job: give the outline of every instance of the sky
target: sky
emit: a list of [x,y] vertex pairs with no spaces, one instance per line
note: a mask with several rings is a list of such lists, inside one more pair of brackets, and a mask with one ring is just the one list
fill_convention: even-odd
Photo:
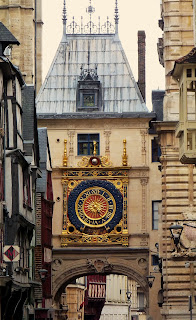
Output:
[[[146,93],[147,99],[146,103],[149,110],[151,111],[152,107],[151,100],[151,91],[159,89],[164,90],[165,84],[164,73],[164,69],[159,63],[157,51],[157,46],[158,38],[162,37],[162,32],[158,25],[158,21],[160,18],[160,0],[118,0],[119,8],[119,36],[134,76],[135,80],[138,81],[138,55],[137,34],[138,30],[144,30],[146,34]],[[47,74],[63,34],[62,14],[63,6],[63,0],[42,0],[43,34],[43,81]],[[115,0],[92,0],[92,4],[95,9],[95,12],[92,17],[93,22],[97,22],[97,17],[100,16],[102,21],[105,22],[108,16],[110,21],[114,24],[114,14]],[[72,17],[74,16],[76,21],[80,24],[80,17],[83,16],[85,21],[89,20],[86,11],[90,0],[66,0],[68,24],[72,21]]]

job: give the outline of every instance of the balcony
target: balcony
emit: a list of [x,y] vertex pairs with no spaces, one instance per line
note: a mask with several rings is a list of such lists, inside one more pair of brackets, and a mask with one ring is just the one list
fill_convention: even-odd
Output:
[[196,164],[196,46],[185,56],[175,61],[174,69],[169,74],[177,81],[179,85],[179,122],[176,128],[176,137],[179,138],[179,158],[182,164]]

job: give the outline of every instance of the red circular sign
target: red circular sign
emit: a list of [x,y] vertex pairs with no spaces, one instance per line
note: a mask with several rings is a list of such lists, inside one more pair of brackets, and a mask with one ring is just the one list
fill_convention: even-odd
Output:
[[101,218],[107,213],[108,209],[108,203],[106,199],[101,195],[91,195],[87,197],[84,202],[84,211],[87,217],[88,217],[92,219],[99,219]]

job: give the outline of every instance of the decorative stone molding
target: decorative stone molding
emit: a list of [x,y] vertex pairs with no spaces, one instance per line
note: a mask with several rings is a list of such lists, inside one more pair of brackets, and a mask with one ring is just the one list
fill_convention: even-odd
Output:
[[105,141],[105,155],[108,156],[110,155],[110,138],[111,132],[110,130],[106,130],[104,131]]
[[142,258],[138,260],[138,266],[142,268],[143,269],[147,269],[148,263],[147,265],[147,260],[143,258]]
[[69,156],[73,156],[74,154],[74,149],[73,138],[75,135],[75,131],[68,131],[69,141]]
[[142,140],[142,151],[141,149],[142,159],[143,165],[146,165],[146,138],[148,134],[148,133],[147,129],[141,129],[140,132]]
[[60,259],[54,259],[52,263],[52,270],[54,271],[58,271],[60,268],[62,264],[62,260]]
[[141,178],[139,179],[143,178],[143,177],[148,179],[149,175],[149,167],[145,166],[147,167],[131,167],[131,170],[129,170],[129,178]]
[[142,186],[142,228],[141,226],[142,231],[146,231],[146,216],[147,200],[147,189],[148,179],[146,178],[142,178],[141,177],[140,182]]
[[182,213],[183,219],[181,225],[183,225],[183,230],[180,238],[180,242],[177,247],[174,247],[174,249],[171,255],[176,258],[181,257],[195,257],[196,255],[195,249],[196,247],[196,208],[191,204],[187,209],[186,211]]
[[113,266],[106,260],[108,259],[103,260],[99,259],[95,260],[87,259],[87,266],[90,270],[92,272],[98,273],[111,272],[113,268]]
[[145,293],[148,306],[149,293],[149,289],[146,277],[148,274],[148,249],[135,249],[125,248],[123,251],[122,248],[115,247],[108,250],[108,248],[99,248],[99,250],[96,248],[92,249],[86,248],[81,249],[71,248],[59,249],[53,250],[53,254],[54,260],[52,265],[53,271],[53,276],[52,280],[53,284],[53,291],[54,303],[58,301],[65,287],[72,279],[77,278],[86,274],[95,274],[99,273],[112,274],[121,274],[126,275],[137,282]]

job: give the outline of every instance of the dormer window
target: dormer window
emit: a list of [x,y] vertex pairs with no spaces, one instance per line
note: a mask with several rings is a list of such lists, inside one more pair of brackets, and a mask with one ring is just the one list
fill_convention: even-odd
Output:
[[95,94],[83,94],[83,105],[84,109],[86,106],[87,108],[90,107],[95,107]]
[[78,82],[77,93],[77,111],[83,112],[96,111],[100,111],[101,109],[102,102],[101,95],[101,85],[99,79],[98,81],[97,68],[93,69],[83,69],[83,67],[81,67],[81,72],[80,77]]

